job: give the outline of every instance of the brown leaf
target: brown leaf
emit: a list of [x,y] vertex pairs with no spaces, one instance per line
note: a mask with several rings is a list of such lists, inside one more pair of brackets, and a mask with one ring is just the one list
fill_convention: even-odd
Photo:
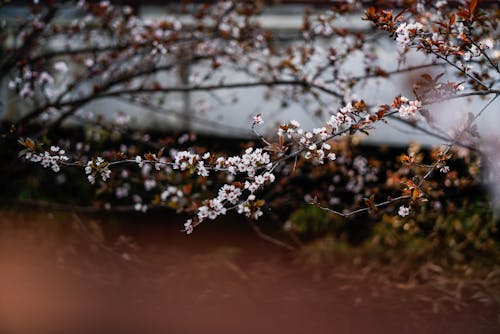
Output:
[[188,184],[183,187],[183,192],[185,195],[189,195],[190,194],[192,190],[192,186],[193,186],[192,184]]
[[158,158],[161,158],[163,155],[165,148],[166,147],[162,147],[158,152]]
[[426,73],[422,74],[421,77],[427,81],[432,82],[433,80],[431,76],[432,75],[430,75]]
[[408,155],[404,154],[403,154],[400,159],[401,159],[401,162],[405,164],[409,164],[411,162],[411,158]]

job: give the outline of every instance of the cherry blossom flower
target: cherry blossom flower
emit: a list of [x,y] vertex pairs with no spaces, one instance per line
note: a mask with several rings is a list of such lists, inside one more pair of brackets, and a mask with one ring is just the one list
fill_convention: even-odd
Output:
[[400,24],[396,30],[397,37],[396,40],[399,44],[404,46],[408,45],[415,36],[423,29],[423,25],[419,22],[415,23],[405,23],[405,22]]
[[89,176],[87,176],[88,180],[91,184],[94,184],[97,178],[100,177],[102,181],[106,181],[110,178],[111,174],[108,163],[104,161],[103,157],[98,157],[87,162],[85,169],[85,173]]
[[260,114],[258,114],[253,117],[253,124],[258,125],[263,124],[264,122],[262,118],[262,115]]
[[416,116],[418,110],[422,108],[422,104],[421,102],[417,100],[413,101],[409,101],[407,98],[402,96],[403,97],[400,97],[401,102],[403,102],[399,108],[399,115],[403,118],[411,118]]
[[398,211],[398,215],[402,217],[404,217],[408,216],[410,212],[410,208],[409,207],[401,206],[400,206]]
[[449,166],[444,165],[444,167],[443,165],[440,169],[440,172],[445,174],[449,172],[450,170]]
[[39,163],[45,168],[49,167],[56,173],[60,171],[60,166],[69,160],[69,158],[64,150],[57,146],[51,146],[49,151],[46,151],[42,153],[27,152],[24,156],[26,159],[32,162]]
[[191,234],[193,231],[192,219],[188,219],[184,224],[184,226],[186,234]]
[[68,67],[66,63],[62,61],[58,61],[60,62],[56,62],[53,67],[55,71],[62,73],[66,73],[68,71]]

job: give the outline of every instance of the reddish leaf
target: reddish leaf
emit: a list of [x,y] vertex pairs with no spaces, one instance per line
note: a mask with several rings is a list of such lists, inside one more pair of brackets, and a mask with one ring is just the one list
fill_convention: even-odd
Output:
[[371,18],[371,17],[375,17],[376,15],[376,11],[374,7],[369,7],[366,12],[368,17]]
[[403,154],[400,159],[402,160],[400,161],[404,164],[409,164],[411,162],[411,158],[408,155],[404,154]]
[[468,20],[470,18],[470,14],[467,10],[462,8],[457,14],[459,17],[465,20]]
[[469,6],[469,12],[471,16],[474,11],[477,5],[478,1],[479,0],[472,0]]
[[236,187],[236,188],[240,188],[240,189],[244,187],[244,185],[240,182],[234,181],[236,182],[232,182],[232,185]]
[[184,185],[183,189],[183,193],[186,195],[189,195],[191,193],[193,185],[191,184],[186,184],[188,185]]

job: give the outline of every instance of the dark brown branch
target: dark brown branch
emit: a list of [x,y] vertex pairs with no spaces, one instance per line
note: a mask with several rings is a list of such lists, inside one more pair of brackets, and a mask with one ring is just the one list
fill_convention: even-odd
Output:
[[[70,107],[77,106],[78,108],[91,101],[103,98],[120,96],[125,95],[165,93],[164,94],[179,92],[204,91],[258,87],[266,86],[270,87],[277,86],[301,86],[305,88],[314,88],[339,98],[343,98],[342,94],[324,87],[313,84],[306,81],[296,80],[275,80],[273,81],[264,81],[248,83],[249,82],[226,84],[221,84],[200,86],[174,87],[150,88],[140,88],[111,91],[70,101],[62,102],[57,102],[53,104],[42,107],[27,115],[17,122],[17,126],[25,124],[30,120],[44,112],[49,107],[54,107],[58,109],[65,107]],[[76,112],[77,108],[72,108],[69,112],[65,112],[57,122],[59,125],[67,118]],[[121,81],[125,81],[130,79],[131,75],[113,81],[106,86],[116,85]],[[149,71],[143,71],[141,74],[142,76]]]
[[[34,110],[16,122],[16,126],[18,127],[27,123],[41,114],[51,107],[58,109],[68,106],[74,106],[81,107],[92,100],[100,98],[99,94],[95,94],[75,100],[67,102],[62,102],[63,98],[69,94],[77,86],[72,86],[67,90],[58,96],[56,101],[44,105]],[[119,84],[124,83],[142,76],[154,73],[159,73],[159,72],[172,70],[176,66],[187,62],[180,63],[177,63],[154,67],[134,72],[122,74],[100,87],[104,91],[111,88]],[[208,56],[203,56],[195,57],[188,62],[195,62],[212,58],[216,55],[212,55]],[[67,116],[56,122],[61,123]],[[68,116],[73,114],[75,111],[70,112]]]
[[[27,36],[24,42],[20,47],[15,50],[10,52],[10,55],[6,57],[0,65],[0,80],[14,67],[21,56],[25,54],[28,50],[32,48],[38,37],[43,31],[43,28],[34,28],[32,32]],[[53,6],[50,6],[47,11],[47,13],[40,19],[45,25],[51,21],[55,16],[57,12],[57,8]]]
[[314,88],[335,96],[339,98],[343,98],[343,95],[337,92],[321,86],[301,80],[271,80],[269,81],[249,82],[245,82],[225,84],[218,84],[201,86],[173,87],[149,88],[143,88],[124,90],[108,92],[98,95],[99,98],[113,96],[130,94],[153,93],[169,93],[180,92],[203,91],[208,91],[228,89],[249,88],[266,86],[270,87],[279,86],[301,86],[305,88]]

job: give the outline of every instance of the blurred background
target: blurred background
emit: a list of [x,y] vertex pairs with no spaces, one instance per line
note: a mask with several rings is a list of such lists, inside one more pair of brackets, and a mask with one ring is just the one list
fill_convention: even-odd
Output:
[[[472,141],[453,149],[449,173],[435,173],[427,182],[428,201],[414,206],[409,217],[396,216],[400,203],[347,218],[331,214],[309,203],[314,199],[336,210],[353,210],[366,206],[366,198],[386,199],[401,193],[401,183],[415,172],[401,161],[407,154],[422,163],[432,161],[438,149],[467,117],[468,112],[480,110],[489,100],[477,98],[440,103],[428,108],[434,120],[432,126],[396,119],[378,123],[369,136],[362,134],[335,140],[336,161],[317,167],[301,159],[276,169],[278,182],[262,192],[264,216],[256,223],[234,213],[203,224],[188,236],[181,232],[184,223],[193,213],[192,201],[200,201],[197,192],[209,199],[228,179],[219,177],[183,179],[179,173],[155,172],[151,166],[117,166],[109,183],[90,185],[81,169],[67,167],[56,173],[19,159],[19,138],[34,137],[45,146],[58,145],[85,162],[99,154],[107,159],[181,149],[232,155],[260,142],[251,129],[254,115],[261,113],[265,123],[257,129],[271,139],[282,121],[298,120],[306,130],[321,126],[346,102],[363,98],[368,105],[390,104],[399,93],[412,99],[415,84],[425,72],[434,77],[443,73],[442,81],[457,79],[454,72],[441,64],[419,67],[429,63],[429,58],[409,50],[403,63],[394,39],[362,19],[369,3],[361,2],[333,21],[334,33],[306,39],[304,12],[313,18],[329,11],[332,6],[352,2],[324,1],[235,2],[256,10],[235,36],[218,38],[216,43],[181,44],[184,32],[202,40],[210,17],[191,15],[219,8],[212,2],[147,1],[90,2],[85,5],[62,1],[58,3],[51,32],[40,35],[37,42],[2,73],[0,84],[0,162],[0,333],[127,332],[212,333],[388,333],[498,333],[500,329],[500,243],[498,197],[494,196],[499,117],[497,102],[477,122],[480,144],[492,143],[485,155]],[[0,7],[0,56],[7,61],[22,38],[26,20],[44,14],[53,2],[3,1]],[[172,46],[160,38],[130,53],[121,43],[142,43],[137,28],[152,29],[162,22],[178,33]],[[163,67],[110,87],[111,96],[91,98],[73,109],[43,108],[44,104],[55,106],[93,94],[99,95],[109,81],[140,70]],[[342,91],[341,97],[307,88],[275,85],[243,85],[277,78],[299,78]],[[299,51],[304,45],[315,50],[299,73],[273,72],[273,66],[289,58],[293,64],[300,63]],[[40,90],[24,91],[26,75],[46,70],[52,77]],[[352,48],[360,48],[328,70],[321,70],[332,49],[340,56]],[[162,88],[190,88],[147,94],[111,94],[122,89]],[[160,203],[158,194],[171,186],[187,194]],[[412,67],[418,68],[389,76],[367,73],[367,67],[391,72]],[[103,52],[66,53],[86,47],[111,49]],[[496,2],[483,1],[484,10],[499,11]],[[257,45],[270,34],[272,48]],[[405,5],[396,1],[385,4],[396,11]],[[224,54],[204,59],[200,54],[218,51]],[[366,37],[367,45],[357,46],[358,34]],[[241,85],[207,90],[200,87]],[[37,109],[42,113],[24,122]],[[182,59],[170,68],[167,61]],[[343,87],[334,80],[344,78]],[[442,137],[432,135],[439,128]],[[423,1],[430,9],[436,4]],[[353,80],[368,75],[368,80]]]

